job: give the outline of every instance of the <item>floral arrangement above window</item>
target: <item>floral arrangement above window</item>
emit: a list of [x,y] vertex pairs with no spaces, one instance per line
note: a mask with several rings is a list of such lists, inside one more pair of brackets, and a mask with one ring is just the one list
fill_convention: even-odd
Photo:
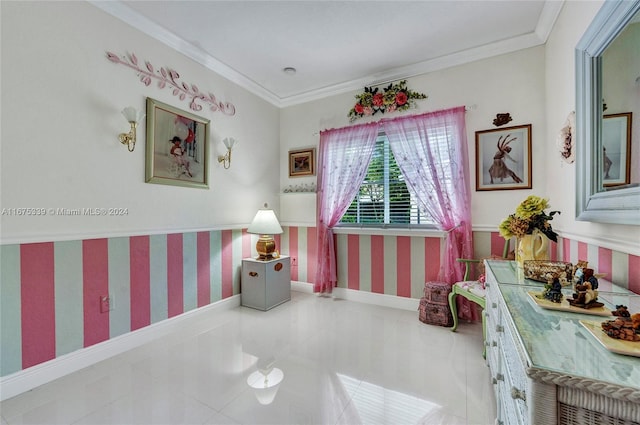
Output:
[[499,232],[505,239],[509,239],[514,236],[520,238],[527,234],[532,234],[534,230],[538,230],[547,236],[552,241],[557,242],[557,233],[553,231],[551,224],[549,222],[555,214],[560,214],[560,211],[551,211],[548,215],[544,210],[550,207],[548,200],[534,195],[530,195],[516,209],[515,213],[508,216],[499,226]]
[[351,122],[360,117],[373,115],[379,112],[381,113],[406,110],[415,106],[415,100],[428,98],[425,94],[419,93],[408,89],[406,85],[406,79],[395,84],[390,84],[380,92],[379,88],[365,87],[364,92],[355,96],[358,101],[350,111],[348,115]]

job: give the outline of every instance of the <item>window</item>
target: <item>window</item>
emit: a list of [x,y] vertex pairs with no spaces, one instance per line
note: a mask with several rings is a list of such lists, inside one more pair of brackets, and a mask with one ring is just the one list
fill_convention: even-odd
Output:
[[404,227],[403,226],[431,224],[420,211],[414,198],[410,195],[399,167],[390,148],[388,140],[384,133],[379,133],[376,143],[376,148],[368,168],[367,174],[358,192],[347,211],[340,220],[340,224],[347,225],[357,224],[361,225],[390,226]]

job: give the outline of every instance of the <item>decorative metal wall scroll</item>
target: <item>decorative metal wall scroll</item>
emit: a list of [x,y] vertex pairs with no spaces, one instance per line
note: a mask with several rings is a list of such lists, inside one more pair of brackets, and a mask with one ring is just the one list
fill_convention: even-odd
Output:
[[179,81],[180,76],[178,72],[172,69],[165,67],[161,67],[157,69],[148,61],[144,61],[144,69],[139,65],[139,61],[135,54],[131,53],[122,57],[111,52],[107,52],[107,58],[112,62],[124,65],[136,71],[142,83],[149,86],[154,79],[158,81],[158,87],[162,89],[166,87],[172,88],[172,94],[182,100],[188,99],[190,102],[189,106],[192,111],[200,111],[204,108],[200,103],[207,103],[211,105],[210,110],[214,112],[219,111],[226,115],[233,116],[235,113],[235,106],[229,102],[218,101],[215,95],[210,92],[206,93],[200,91],[198,87],[194,84],[189,84]]

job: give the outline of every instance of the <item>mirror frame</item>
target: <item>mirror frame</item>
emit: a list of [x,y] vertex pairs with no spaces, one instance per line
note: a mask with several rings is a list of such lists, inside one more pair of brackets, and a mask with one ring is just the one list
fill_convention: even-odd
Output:
[[602,55],[604,51],[640,9],[640,0],[628,1],[618,1],[606,0],[576,47],[576,214],[576,220],[608,223],[640,225],[640,187],[625,187],[603,191],[602,164],[598,161],[601,157],[600,153],[603,109],[601,76],[602,72]]

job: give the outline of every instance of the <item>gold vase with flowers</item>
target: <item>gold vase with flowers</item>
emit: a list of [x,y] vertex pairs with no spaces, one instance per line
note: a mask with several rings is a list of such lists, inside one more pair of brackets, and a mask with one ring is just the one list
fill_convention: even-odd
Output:
[[515,256],[519,267],[523,267],[524,261],[529,260],[549,260],[549,240],[557,242],[557,234],[553,230],[550,222],[555,214],[560,214],[560,211],[552,211],[547,214],[545,210],[549,208],[549,204],[548,200],[534,195],[530,195],[516,209],[515,213],[508,216],[499,226],[499,231],[501,236],[508,240],[515,236],[517,240]]

